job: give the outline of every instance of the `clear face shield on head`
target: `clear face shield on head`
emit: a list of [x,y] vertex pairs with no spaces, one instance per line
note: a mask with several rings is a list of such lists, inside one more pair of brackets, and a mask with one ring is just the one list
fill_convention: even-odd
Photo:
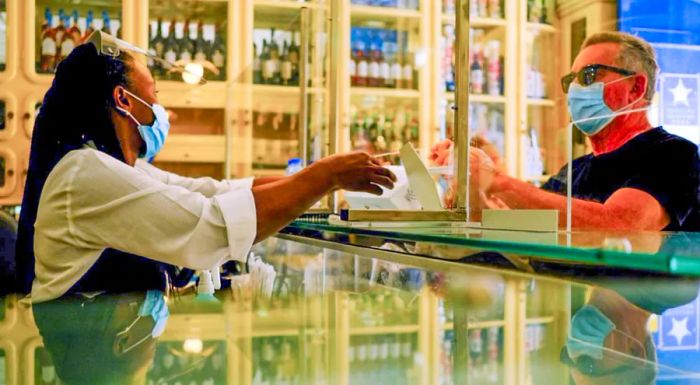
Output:
[[178,72],[182,74],[183,81],[188,84],[199,85],[203,85],[207,83],[203,76],[204,74],[204,68],[201,64],[195,63],[189,63],[184,66],[174,63],[164,59],[128,42],[98,30],[90,34],[86,42],[94,44],[100,54],[115,57],[119,56],[122,51],[127,51],[133,54],[140,54],[160,64],[163,69],[169,72]]

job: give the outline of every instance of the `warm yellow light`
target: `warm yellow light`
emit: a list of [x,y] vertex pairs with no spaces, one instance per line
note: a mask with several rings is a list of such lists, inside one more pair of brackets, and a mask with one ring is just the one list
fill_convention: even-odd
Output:
[[200,354],[203,350],[203,343],[201,339],[186,339],[183,344],[183,350],[188,353],[196,354]]
[[198,84],[203,76],[204,70],[202,65],[198,63],[189,63],[185,65],[185,70],[182,74],[183,81],[188,84]]

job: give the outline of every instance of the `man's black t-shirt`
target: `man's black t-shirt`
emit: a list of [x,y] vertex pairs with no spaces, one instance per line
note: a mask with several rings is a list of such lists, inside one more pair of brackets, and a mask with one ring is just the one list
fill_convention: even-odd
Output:
[[[669,133],[659,127],[638,135],[613,152],[595,156],[591,154],[575,159],[572,165],[573,175],[572,195],[576,198],[603,203],[616,191],[622,188],[634,188],[650,194],[663,206],[670,218],[670,224],[663,230],[672,231],[700,231],[700,200],[698,195],[700,184],[700,162],[697,145],[680,137]],[[566,180],[567,170],[565,166],[557,175],[551,178],[541,187],[546,190],[566,195]]]

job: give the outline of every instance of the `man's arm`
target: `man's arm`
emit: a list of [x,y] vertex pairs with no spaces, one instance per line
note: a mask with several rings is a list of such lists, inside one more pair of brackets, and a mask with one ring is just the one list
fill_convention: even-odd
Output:
[[[646,230],[663,230],[671,221],[666,211],[654,197],[642,190],[631,188],[623,188],[616,191],[608,200],[603,203],[592,202],[579,199],[572,199],[572,227],[579,228],[604,229]],[[501,174],[497,174],[488,192],[500,199],[511,208],[518,209],[555,209],[559,211],[559,220],[562,224],[566,223],[566,197],[561,195],[542,190],[525,182]]]
[[268,177],[263,177],[255,178],[253,181],[253,187],[258,187],[267,184],[276,182],[285,178],[284,176],[272,176]]

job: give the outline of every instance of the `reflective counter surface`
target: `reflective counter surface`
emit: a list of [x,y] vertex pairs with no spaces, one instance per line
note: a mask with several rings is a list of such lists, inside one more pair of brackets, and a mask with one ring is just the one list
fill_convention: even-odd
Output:
[[288,234],[257,244],[254,250],[271,268],[255,269],[248,275],[223,277],[225,288],[216,292],[216,299],[171,292],[166,301],[169,312],[162,335],[152,338],[160,331],[164,312],[157,300],[143,293],[88,298],[83,296],[27,307],[14,296],[7,297],[0,318],[0,384],[178,384],[183,385],[246,384],[284,385],[323,384],[700,384],[700,305],[696,278],[648,273],[601,275],[575,265],[545,274],[525,273],[507,266],[491,267],[414,257],[396,243],[379,244],[374,247],[350,247],[333,242],[322,248],[309,240],[294,242]]

